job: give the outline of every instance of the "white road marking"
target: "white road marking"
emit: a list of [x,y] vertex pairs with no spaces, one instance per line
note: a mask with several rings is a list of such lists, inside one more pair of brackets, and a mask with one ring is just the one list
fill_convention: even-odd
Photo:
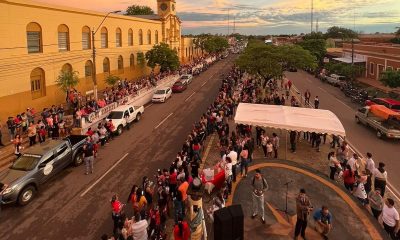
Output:
[[148,105],[144,108],[146,109],[154,104],[152,103]]
[[162,125],[169,117],[173,115],[173,113],[170,113],[167,117],[162,120],[154,129],[156,129]]
[[114,164],[110,169],[109,169],[98,179],[87,189],[79,196],[82,197],[84,196],[97,184],[110,172],[122,161],[128,156],[128,153],[127,153],[115,163]]
[[201,86],[202,88],[208,81],[208,80],[204,82]]
[[320,87],[318,87],[319,89],[326,93],[328,93],[326,90]]
[[195,90],[192,94],[185,99],[185,103],[186,102],[196,93]]

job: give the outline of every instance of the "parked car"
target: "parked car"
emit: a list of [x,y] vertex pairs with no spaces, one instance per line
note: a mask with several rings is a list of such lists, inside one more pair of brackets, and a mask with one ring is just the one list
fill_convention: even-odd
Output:
[[144,112],[144,108],[143,106],[123,105],[116,108],[110,112],[106,119],[108,122],[108,120],[112,120],[113,125],[116,127],[115,132],[119,135],[122,133],[123,129],[126,125],[131,123],[134,121],[138,121],[142,118],[141,117]]
[[0,182],[7,184],[8,188],[4,190],[1,203],[5,204],[17,202],[20,205],[27,205],[34,197],[39,188],[39,186],[61,171],[70,164],[79,165],[83,162],[83,146],[87,136],[81,135],[72,135],[62,140],[50,140],[40,144],[35,145],[29,148],[17,159],[13,163],[10,168],[5,170],[0,173]]
[[192,82],[193,76],[189,74],[185,74],[181,76],[180,79],[181,82],[186,85],[190,84]]
[[171,88],[167,87],[163,87],[165,88],[161,88],[155,91],[152,98],[152,102],[163,102],[163,103],[172,96],[172,92]]
[[336,87],[340,87],[344,82],[345,81],[345,77],[343,76],[338,75],[334,74],[330,74],[332,75],[326,77],[326,81],[330,84]]
[[176,81],[172,87],[172,92],[175,93],[180,93],[186,90],[187,89],[187,85],[183,83],[181,82],[183,81],[177,81],[177,83]]
[[392,110],[398,112],[400,112],[400,101],[395,100],[390,98],[373,98],[375,99],[367,100],[365,103],[366,106],[370,106],[375,104],[382,105],[383,105]]
[[367,106],[359,109],[355,114],[355,119],[357,123],[362,124],[374,129],[378,138],[382,138],[384,137],[391,138],[400,139],[400,122],[397,118],[392,119],[394,115],[398,115],[397,113],[391,110],[386,108],[382,105],[375,105],[380,107],[376,111],[372,110],[372,106]]
[[297,72],[297,68],[291,66],[291,67],[288,68],[289,72]]

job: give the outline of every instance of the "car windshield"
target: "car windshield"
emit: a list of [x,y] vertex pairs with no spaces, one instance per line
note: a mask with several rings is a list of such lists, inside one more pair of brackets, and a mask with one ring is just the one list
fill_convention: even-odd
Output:
[[15,170],[26,171],[30,171],[35,168],[39,161],[42,156],[38,155],[24,154],[16,160],[14,162],[10,168]]
[[107,118],[110,119],[121,119],[123,115],[123,112],[119,111],[114,111],[110,112],[110,113]]
[[165,94],[165,90],[158,90],[154,93],[157,94]]
[[183,85],[182,82],[175,82],[174,84],[175,86],[179,86]]
[[188,79],[190,77],[186,75],[185,75],[180,78],[182,79]]
[[391,109],[392,108],[394,110],[400,110],[400,105],[392,105]]

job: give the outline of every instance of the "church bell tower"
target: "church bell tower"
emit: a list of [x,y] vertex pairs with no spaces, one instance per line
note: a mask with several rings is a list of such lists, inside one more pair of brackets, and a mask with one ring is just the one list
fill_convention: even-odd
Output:
[[157,12],[160,17],[165,17],[169,15],[176,15],[176,1],[174,0],[157,0]]

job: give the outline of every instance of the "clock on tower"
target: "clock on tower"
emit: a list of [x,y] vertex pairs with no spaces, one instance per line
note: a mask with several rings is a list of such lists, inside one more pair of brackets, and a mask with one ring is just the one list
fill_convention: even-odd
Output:
[[176,3],[175,0],[157,0],[158,10],[158,15],[162,17],[164,17],[170,14],[175,15],[176,15],[176,11],[175,6]]

